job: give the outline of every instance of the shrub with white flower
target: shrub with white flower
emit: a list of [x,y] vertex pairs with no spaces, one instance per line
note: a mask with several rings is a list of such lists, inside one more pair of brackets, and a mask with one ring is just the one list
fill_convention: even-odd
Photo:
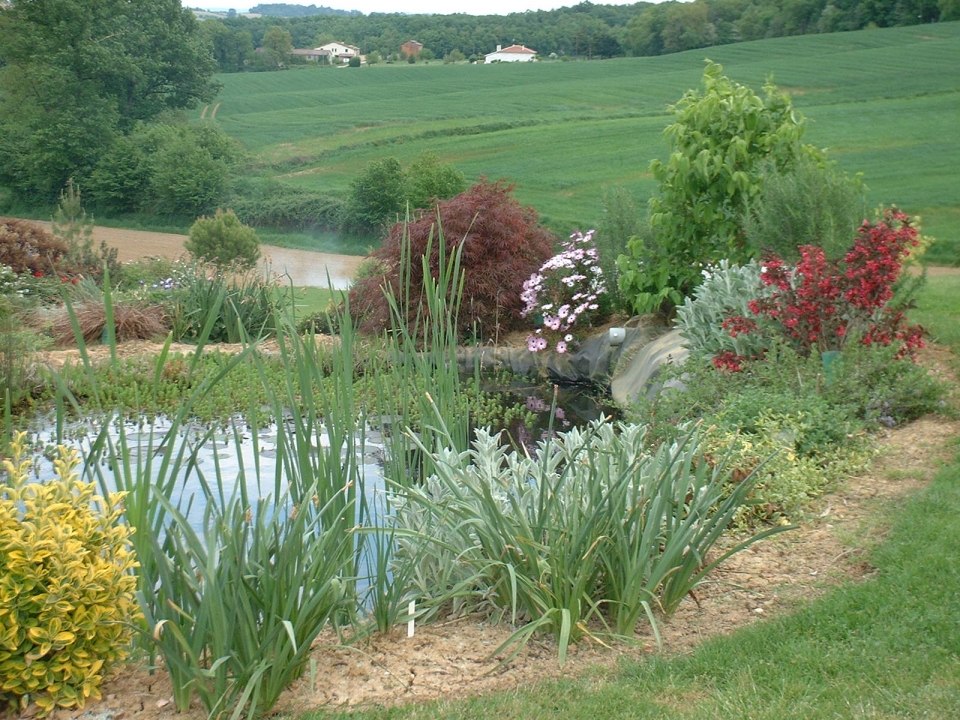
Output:
[[559,354],[572,350],[577,343],[575,336],[577,329],[590,326],[600,312],[600,297],[606,292],[606,284],[593,240],[594,229],[584,234],[576,230],[563,245],[560,252],[548,260],[524,284],[520,299],[526,304],[521,313],[523,317],[533,317],[542,321],[542,325],[527,338],[527,347],[532,352],[538,352],[552,346]]

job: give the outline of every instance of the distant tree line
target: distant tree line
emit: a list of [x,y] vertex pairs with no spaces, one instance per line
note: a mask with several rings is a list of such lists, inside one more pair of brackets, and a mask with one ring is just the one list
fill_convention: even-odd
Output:
[[287,18],[302,17],[314,15],[337,15],[348,16],[361,14],[356,10],[341,10],[312,4],[308,6],[283,3],[275,3],[273,4],[260,4],[249,9],[249,13],[272,17],[283,17]]
[[516,13],[503,16],[377,14],[334,15],[327,13],[296,17],[236,18],[204,21],[203,28],[210,39],[221,72],[234,72],[245,69],[263,69],[263,64],[251,61],[254,48],[263,46],[263,38],[272,26],[288,31],[294,48],[315,47],[334,40],[355,45],[364,53],[385,57],[396,56],[402,43],[414,38],[439,59],[455,52],[474,59],[494,50],[497,44],[523,43],[545,56],[594,59],[618,56],[650,56],[742,41],[796,35],[857,30],[872,26],[889,27],[960,19],[960,0],[696,0],[692,2],[637,3],[618,7],[587,2],[557,10]]

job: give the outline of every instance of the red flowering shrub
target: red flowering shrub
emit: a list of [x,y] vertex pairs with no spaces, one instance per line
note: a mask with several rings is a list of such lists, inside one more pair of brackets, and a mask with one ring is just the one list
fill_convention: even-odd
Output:
[[[402,309],[411,327],[421,310],[420,302],[424,279],[421,259],[426,255],[429,239],[434,238],[428,267],[435,278],[438,274],[441,236],[445,245],[445,257],[450,258],[462,244],[461,265],[464,281],[458,328],[462,338],[477,333],[482,337],[493,337],[521,326],[523,303],[520,298],[523,283],[552,255],[556,238],[538,224],[538,216],[533,209],[522,207],[510,194],[513,186],[482,181],[465,192],[436,204],[433,209],[420,212],[412,222],[394,224],[382,246],[370,256],[377,261],[378,272],[358,280],[350,291],[350,308],[363,331],[376,332],[390,327],[391,319],[383,288],[390,287],[396,299],[410,298],[409,306]],[[411,268],[408,272],[400,273],[405,231],[408,237]],[[409,288],[400,288],[402,278],[409,283]]]
[[[854,243],[841,262],[828,262],[821,248],[809,245],[799,247],[800,260],[792,270],[777,256],[767,257],[761,276],[762,284],[773,291],[764,297],[750,301],[749,308],[757,316],[763,316],[774,322],[798,352],[807,356],[813,351],[841,350],[851,336],[864,345],[901,343],[897,357],[913,356],[915,350],[923,345],[921,327],[906,325],[904,312],[887,305],[893,297],[893,285],[900,276],[906,256],[919,241],[916,229],[910,226],[909,217],[893,208],[884,212],[883,219],[875,223],[865,221],[859,229]],[[752,319],[731,316],[723,325],[732,337],[753,331]],[[729,370],[737,370],[742,359],[728,354],[714,358],[714,364]]]
[[19,276],[26,273],[38,278],[51,273],[56,274],[58,267],[68,252],[68,247],[64,242],[39,226],[31,223],[11,218],[0,218],[0,264],[11,267]]

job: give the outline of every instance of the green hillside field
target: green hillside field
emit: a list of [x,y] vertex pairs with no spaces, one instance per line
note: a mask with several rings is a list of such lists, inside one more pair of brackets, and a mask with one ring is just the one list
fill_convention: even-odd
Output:
[[459,64],[378,65],[353,69],[308,68],[283,72],[225,75],[215,120],[253,154],[252,174],[272,176],[292,186],[334,193],[347,191],[351,177],[373,159],[394,155],[405,165],[426,149],[460,169],[469,178],[508,179],[521,202],[535,207],[545,222],[559,233],[595,226],[601,218],[603,189],[620,185],[630,190],[641,207],[656,188],[648,171],[650,160],[667,155],[662,130],[671,121],[665,107],[699,84],[705,57],[721,63],[728,77],[759,90],[767,77],[792,95],[795,105],[810,120],[806,140],[828,150],[847,172],[863,172],[871,204],[894,204],[922,217],[924,233],[939,238],[927,257],[944,264],[958,259],[960,235],[960,22],[920,26],[776,39],[722,46],[661,57],[478,66]]

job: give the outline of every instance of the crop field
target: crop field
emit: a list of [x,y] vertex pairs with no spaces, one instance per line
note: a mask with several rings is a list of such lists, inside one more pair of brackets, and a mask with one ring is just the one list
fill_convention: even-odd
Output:
[[721,63],[726,75],[759,91],[767,77],[792,95],[795,106],[809,119],[806,141],[827,149],[847,172],[863,172],[871,204],[898,204],[909,213],[922,215],[924,232],[940,239],[928,256],[938,262],[953,262],[960,244],[960,25],[955,23],[777,39],[717,47],[662,57],[507,65],[379,65],[354,69],[307,68],[288,72],[226,75],[215,120],[252,153],[251,174],[272,176],[292,186],[337,193],[346,190],[353,175],[371,160],[394,155],[405,165],[427,149],[472,179],[482,176],[515,182],[517,199],[536,208],[545,222],[560,234],[599,223],[605,187],[622,186],[630,190],[641,207],[656,187],[648,171],[650,161],[667,153],[661,130],[671,121],[665,107],[699,84],[705,57]]

